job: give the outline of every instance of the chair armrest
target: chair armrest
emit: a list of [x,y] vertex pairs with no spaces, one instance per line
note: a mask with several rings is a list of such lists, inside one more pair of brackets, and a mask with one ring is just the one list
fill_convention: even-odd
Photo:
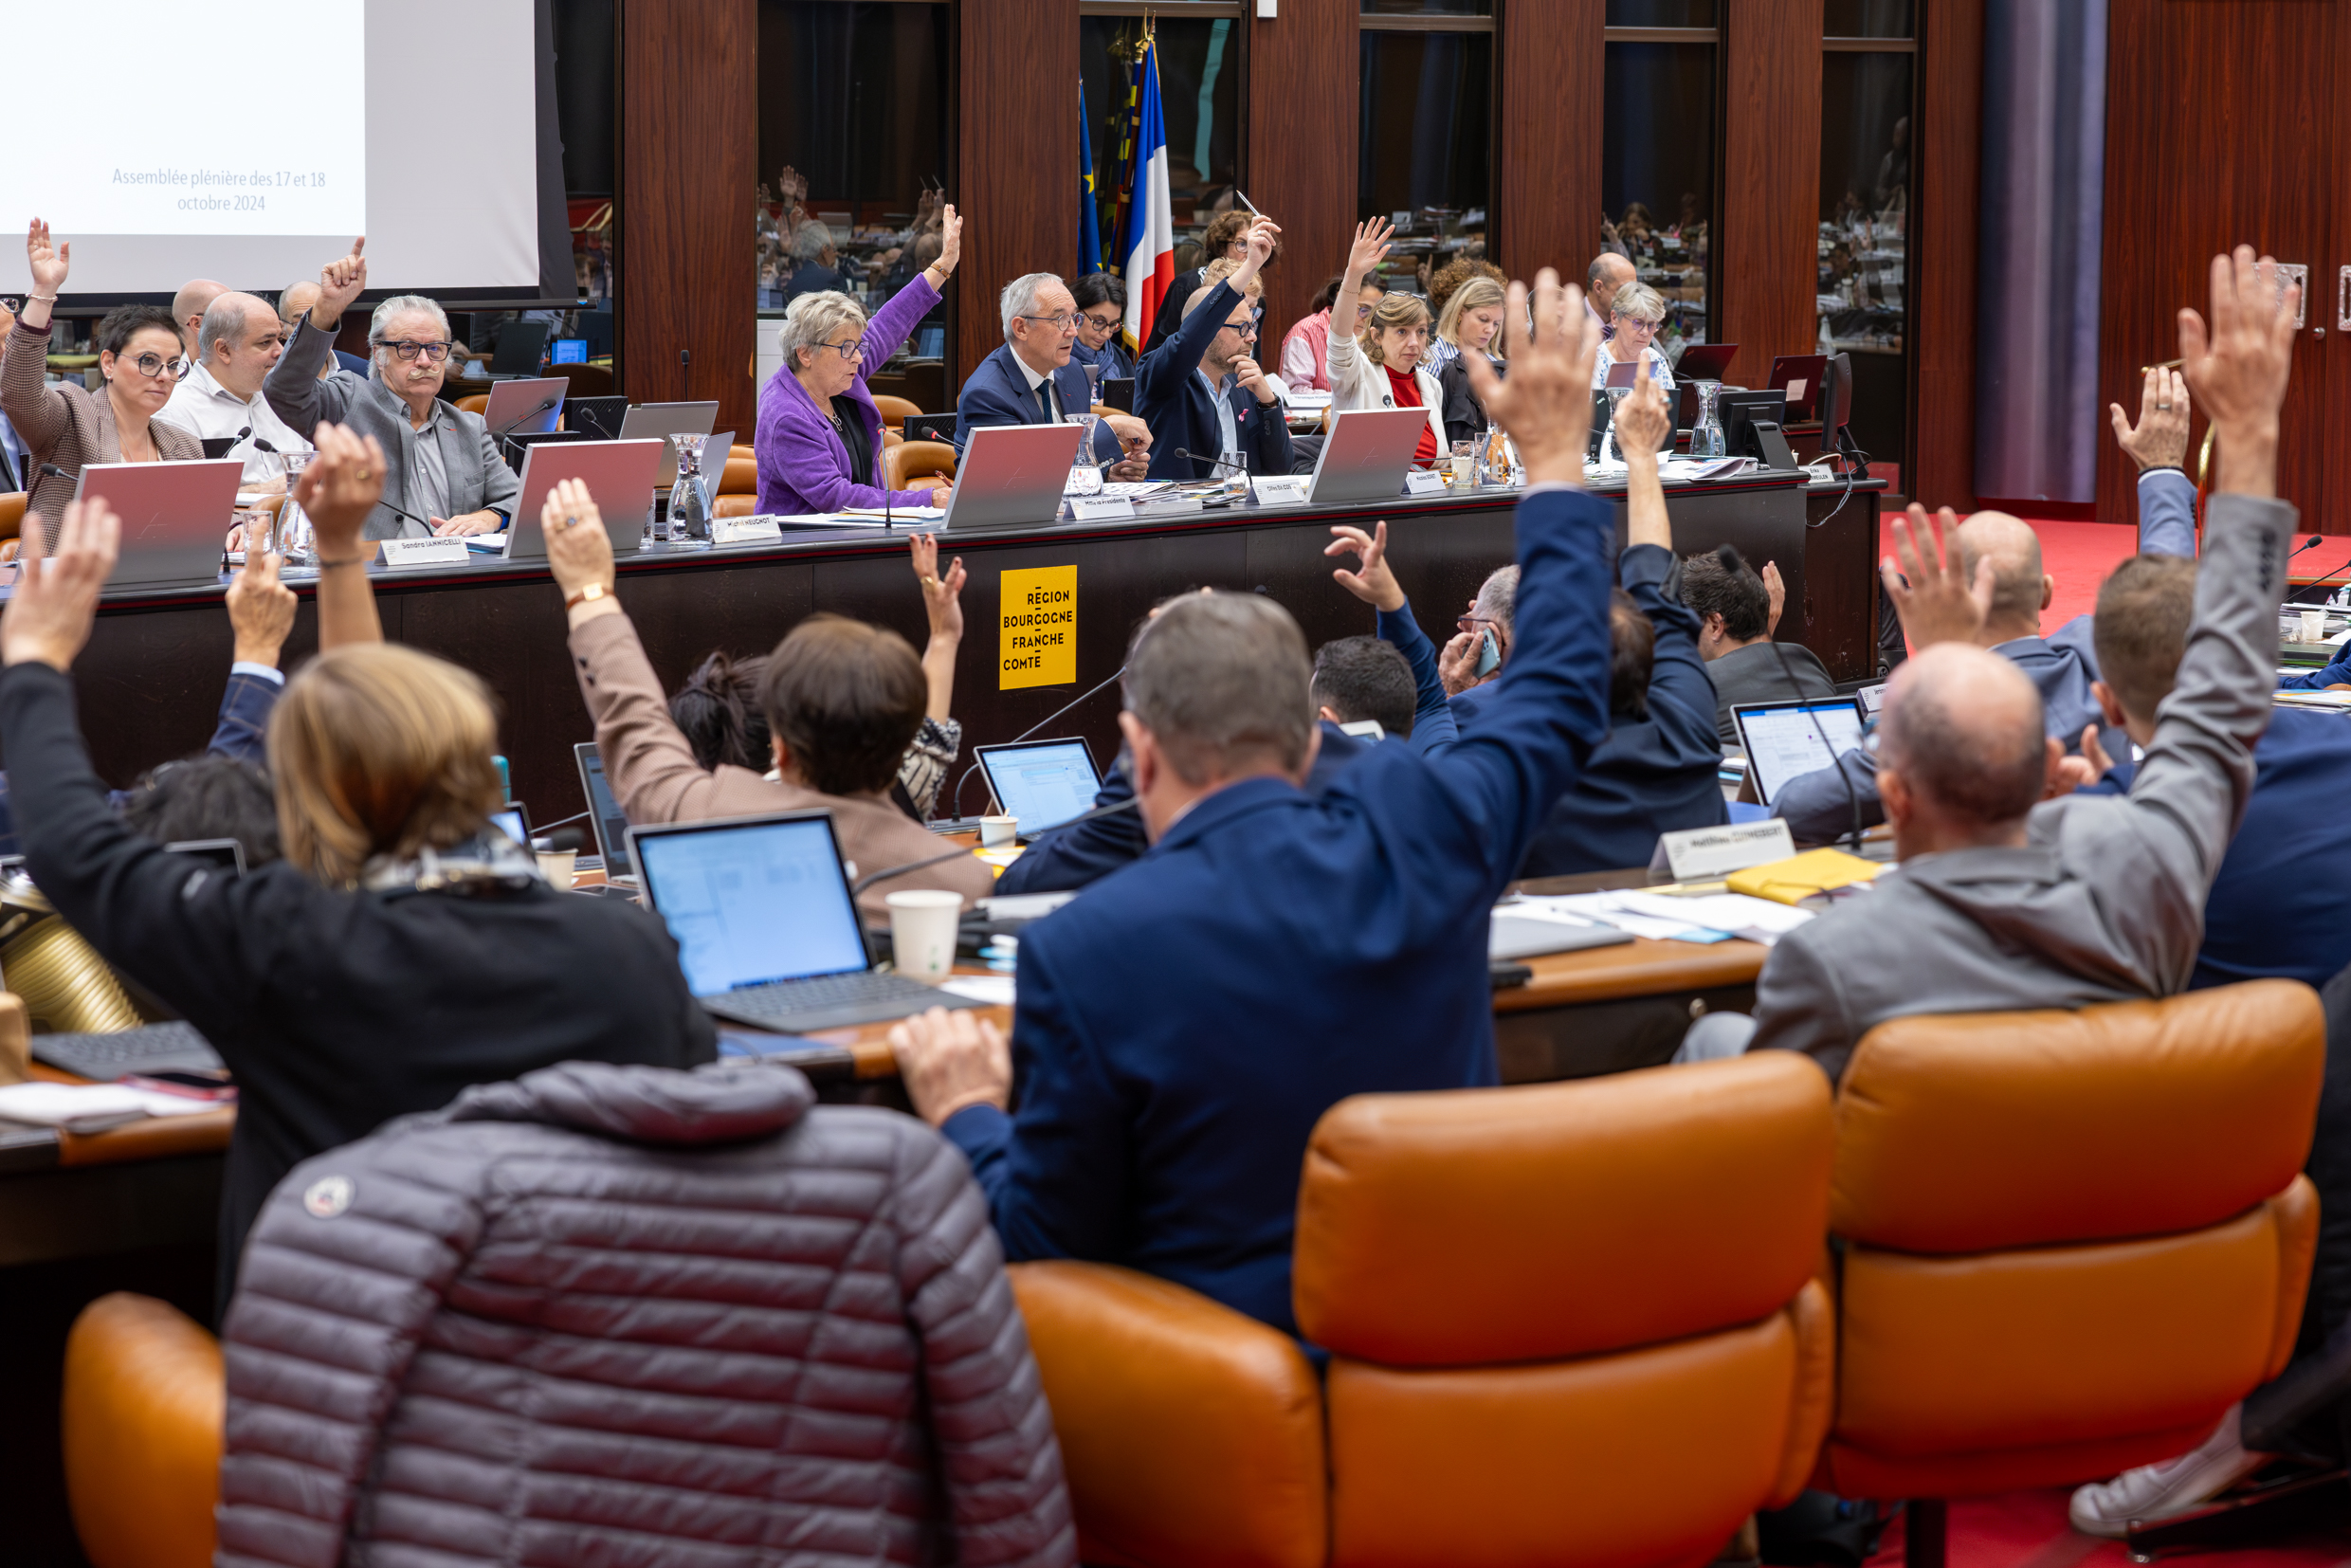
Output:
[[182,1313],[154,1298],[117,1292],[94,1301],[75,1322],[66,1345],[63,1402],[63,1449],[70,1507],[84,1552],[95,1568],[210,1568],[226,1403],[223,1358],[217,1340]]
[[2279,1262],[2278,1312],[2269,1360],[2264,1374],[2265,1380],[2283,1374],[2298,1343],[2317,1243],[2320,1209],[2316,1189],[2306,1176],[2297,1176],[2287,1187],[2266,1201],[2277,1234]]
[[1814,1471],[1833,1416],[1835,1362],[1835,1320],[1832,1297],[1818,1278],[1806,1283],[1785,1309],[1796,1338],[1796,1357],[1788,1431],[1780,1470],[1764,1506],[1771,1509],[1787,1505],[1808,1486]]
[[1092,1263],[1049,1262],[1014,1265],[1009,1270],[1053,1414],[1084,1561],[1149,1568],[1203,1562],[1272,1568],[1320,1568],[1328,1554],[1328,1506],[1321,1386],[1295,1340],[1188,1289],[1133,1270]]

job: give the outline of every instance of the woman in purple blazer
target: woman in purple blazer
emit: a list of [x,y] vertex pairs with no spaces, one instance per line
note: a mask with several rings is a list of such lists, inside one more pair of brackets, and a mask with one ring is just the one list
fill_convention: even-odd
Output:
[[[810,514],[884,505],[881,485],[882,418],[865,378],[863,366],[886,363],[909,332],[934,308],[959,258],[961,222],[953,206],[944,209],[940,256],[867,320],[858,303],[847,293],[820,292],[797,297],[785,316],[781,337],[784,364],[763,388],[755,441],[758,477],[757,508],[763,514]],[[902,506],[943,504],[947,480],[915,489],[886,492],[889,504]]]

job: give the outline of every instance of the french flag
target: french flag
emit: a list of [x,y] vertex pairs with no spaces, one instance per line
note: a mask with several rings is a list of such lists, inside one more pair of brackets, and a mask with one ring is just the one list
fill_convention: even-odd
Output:
[[1120,251],[1128,295],[1122,335],[1130,352],[1139,352],[1174,283],[1174,238],[1165,128],[1154,43],[1149,46],[1139,67],[1142,77],[1139,119],[1126,220]]

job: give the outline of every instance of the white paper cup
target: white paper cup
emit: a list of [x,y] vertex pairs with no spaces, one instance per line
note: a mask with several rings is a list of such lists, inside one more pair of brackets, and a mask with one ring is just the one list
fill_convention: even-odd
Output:
[[541,851],[537,854],[538,866],[542,878],[558,890],[569,891],[574,886],[577,850]]
[[906,890],[888,893],[884,899],[890,912],[893,957],[896,971],[912,978],[934,984],[949,975],[953,966],[962,897],[955,892],[942,890]]
[[2304,611],[2300,612],[2301,640],[2306,642],[2320,642],[2324,640],[2324,611]]
[[981,847],[991,848],[1009,848],[1014,844],[1017,832],[1017,819],[1010,815],[982,816],[979,820],[979,837]]

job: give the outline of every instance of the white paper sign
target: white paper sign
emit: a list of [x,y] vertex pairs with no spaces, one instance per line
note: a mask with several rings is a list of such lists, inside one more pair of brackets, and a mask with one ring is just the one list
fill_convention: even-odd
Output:
[[711,522],[711,540],[714,547],[755,542],[778,541],[781,538],[781,525],[774,517],[714,518]]
[[1252,488],[1255,500],[1259,505],[1289,504],[1303,504],[1308,501],[1308,476],[1282,476],[1278,477],[1252,477]]
[[1203,510],[1202,499],[1195,495],[1177,495],[1147,501],[1145,504],[1154,515],[1168,515],[1189,513],[1197,513]]
[[1794,857],[1795,850],[1786,820],[1773,817],[1762,821],[1667,832],[1661,836],[1661,847],[1676,881],[1704,881],[1719,878],[1739,870]]
[[469,560],[470,553],[465,538],[462,537],[425,538],[393,538],[381,541],[381,557],[388,570],[447,564],[463,564]]
[[1446,475],[1431,469],[1414,469],[1407,472],[1404,493],[1409,496],[1424,496],[1442,493],[1447,489]]
[[1074,520],[1082,521],[1113,520],[1133,520],[1137,515],[1133,501],[1128,497],[1073,498],[1069,502]]

